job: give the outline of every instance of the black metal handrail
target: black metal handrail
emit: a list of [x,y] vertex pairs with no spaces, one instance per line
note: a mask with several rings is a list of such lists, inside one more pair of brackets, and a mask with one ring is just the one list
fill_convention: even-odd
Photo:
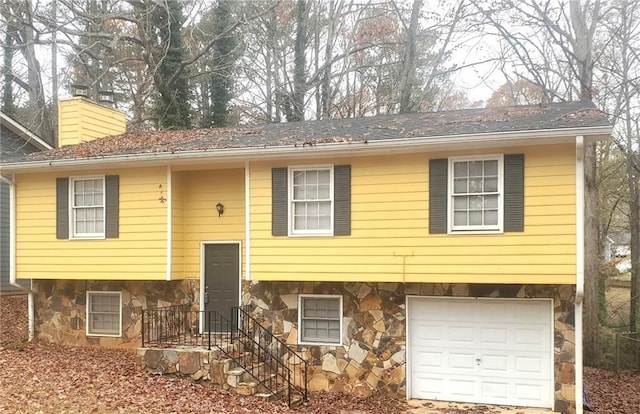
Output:
[[308,362],[287,344],[262,325],[258,320],[249,314],[246,307],[235,307],[232,313],[238,319],[234,325],[238,329],[232,332],[245,347],[244,357],[252,361],[258,361],[259,365],[258,372],[268,377],[263,379],[253,376],[270,390],[277,390],[285,388],[289,407],[292,403],[292,396],[297,394],[303,403],[308,401],[307,377],[308,373]]
[[183,304],[165,307],[146,309],[142,311],[142,347],[157,347],[180,346],[202,347],[210,350],[214,346],[226,352],[224,345],[231,344],[232,322],[216,311],[202,311],[192,310],[192,304]]
[[[275,397],[287,398],[288,406],[292,406],[293,398],[297,395],[302,402],[308,401],[307,379],[308,371],[308,362],[278,337],[274,336],[271,331],[263,326],[242,307],[234,307],[232,311],[233,316],[231,321],[216,311],[193,311],[191,303],[159,308],[145,309],[142,313],[142,347],[153,347],[186,346],[201,347],[211,350],[212,346],[221,350],[225,357],[231,359],[269,393]],[[242,344],[240,350],[234,350],[229,344]]]

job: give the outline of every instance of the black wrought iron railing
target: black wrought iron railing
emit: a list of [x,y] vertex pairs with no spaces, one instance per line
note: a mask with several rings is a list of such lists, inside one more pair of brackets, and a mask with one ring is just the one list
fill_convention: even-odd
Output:
[[208,312],[193,310],[191,303],[166,307],[146,309],[142,311],[142,347],[159,347],[182,346],[201,347],[211,350],[213,346],[225,351],[224,346],[231,343],[232,322],[217,312],[213,311]]
[[226,357],[231,359],[255,380],[260,390],[275,400],[286,399],[289,406],[299,402],[305,403],[308,399],[307,381],[308,363],[303,357],[261,324],[242,307],[232,308],[232,321],[215,311],[195,311],[189,304],[142,310],[142,347],[155,347],[164,348],[176,346],[185,346],[202,347],[210,350],[215,347],[221,350]]
[[257,375],[251,375],[272,392],[283,392],[282,398],[287,398],[289,407],[296,402],[305,403],[308,399],[307,379],[308,371],[308,363],[304,358],[281,339],[275,336],[256,319],[248,313],[246,307],[235,307],[232,313],[237,317],[237,321],[234,325],[238,328],[233,332],[234,338],[243,344],[244,352],[240,355],[243,360],[240,365],[247,369],[255,369]]

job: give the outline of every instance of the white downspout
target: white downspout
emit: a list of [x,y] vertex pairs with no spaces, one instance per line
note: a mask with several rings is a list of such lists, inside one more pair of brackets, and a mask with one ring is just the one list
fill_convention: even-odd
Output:
[[172,281],[172,169],[169,164],[167,167],[167,234],[167,243],[166,276],[166,281]]
[[584,243],[585,208],[584,169],[584,136],[576,136],[576,261],[576,283],[575,306],[575,380],[576,384],[575,388],[576,414],[583,414],[583,319],[584,279],[584,262],[585,258]]
[[245,280],[251,280],[251,232],[250,225],[251,225],[250,216],[250,165],[249,161],[245,161],[245,166],[244,170],[245,176]]
[[14,181],[0,174],[0,180],[9,186],[10,202],[9,215],[10,219],[9,254],[10,259],[9,264],[9,280],[11,285],[18,288],[23,291],[28,293],[28,341],[32,341],[34,337],[34,327],[35,311],[33,290],[29,289],[26,289],[16,281],[16,204],[15,185]]

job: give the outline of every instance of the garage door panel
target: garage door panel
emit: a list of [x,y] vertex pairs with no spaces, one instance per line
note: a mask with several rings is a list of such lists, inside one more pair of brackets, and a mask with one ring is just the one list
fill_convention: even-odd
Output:
[[490,398],[494,401],[504,401],[508,399],[509,395],[509,390],[510,384],[506,381],[482,381],[482,394]]
[[441,370],[445,368],[444,360],[445,356],[443,352],[433,351],[426,351],[415,353],[418,356],[417,361],[418,361],[414,367],[414,372],[420,373],[421,372],[434,372],[435,369]]
[[452,326],[447,332],[449,341],[451,345],[457,345],[468,346],[474,342],[474,326],[470,325],[461,325],[457,326]]
[[474,368],[476,356],[472,353],[462,353],[450,352],[448,360],[448,368],[453,371],[462,369],[466,371]]
[[480,328],[481,336],[481,342],[485,344],[493,346],[500,345],[507,346],[509,343],[509,330],[501,327],[491,327],[487,328]]
[[415,398],[540,407],[552,407],[553,364],[551,301],[540,301],[501,299],[410,298],[408,328],[411,364],[411,396]]
[[415,391],[415,398],[428,399],[435,399],[438,395],[442,395],[445,388],[444,383],[444,379],[440,377],[431,376],[423,375],[417,375],[411,379],[418,385]]
[[546,359],[541,357],[529,356],[519,356],[515,358],[515,371],[518,376],[522,376],[526,375],[529,379],[531,376],[535,376],[532,378],[548,378],[546,366],[547,367],[550,362]]
[[519,347],[522,345],[539,347],[538,349],[542,348],[546,349],[547,345],[550,340],[549,335],[545,327],[538,327],[537,329],[533,329],[519,328],[515,329],[515,345]]
[[457,397],[467,399],[471,397],[477,393],[476,386],[477,388],[477,383],[474,381],[467,378],[461,377],[454,377],[449,380],[449,385],[452,390],[452,394]]
[[508,357],[503,355],[484,355],[478,359],[480,359],[480,364],[483,375],[497,375],[508,376],[510,369],[510,362]]

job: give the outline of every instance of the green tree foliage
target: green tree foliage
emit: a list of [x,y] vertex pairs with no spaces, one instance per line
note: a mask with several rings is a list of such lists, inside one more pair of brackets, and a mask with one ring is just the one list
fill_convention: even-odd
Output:
[[222,127],[229,124],[228,116],[230,108],[230,103],[234,95],[234,82],[235,64],[238,57],[238,43],[233,14],[233,2],[229,0],[221,0],[214,9],[211,22],[206,21],[200,26],[209,26],[214,37],[211,52],[204,60],[204,71],[210,73],[202,84],[202,118],[199,126],[206,127]]
[[191,111],[190,106],[191,94],[186,67],[182,64],[186,57],[186,51],[183,46],[182,35],[182,28],[184,21],[181,3],[177,0],[166,0],[166,8],[152,5],[151,15],[153,35],[155,35],[156,46],[153,51],[156,63],[154,79],[157,90],[154,106],[158,124],[161,128],[184,129],[191,128]]

